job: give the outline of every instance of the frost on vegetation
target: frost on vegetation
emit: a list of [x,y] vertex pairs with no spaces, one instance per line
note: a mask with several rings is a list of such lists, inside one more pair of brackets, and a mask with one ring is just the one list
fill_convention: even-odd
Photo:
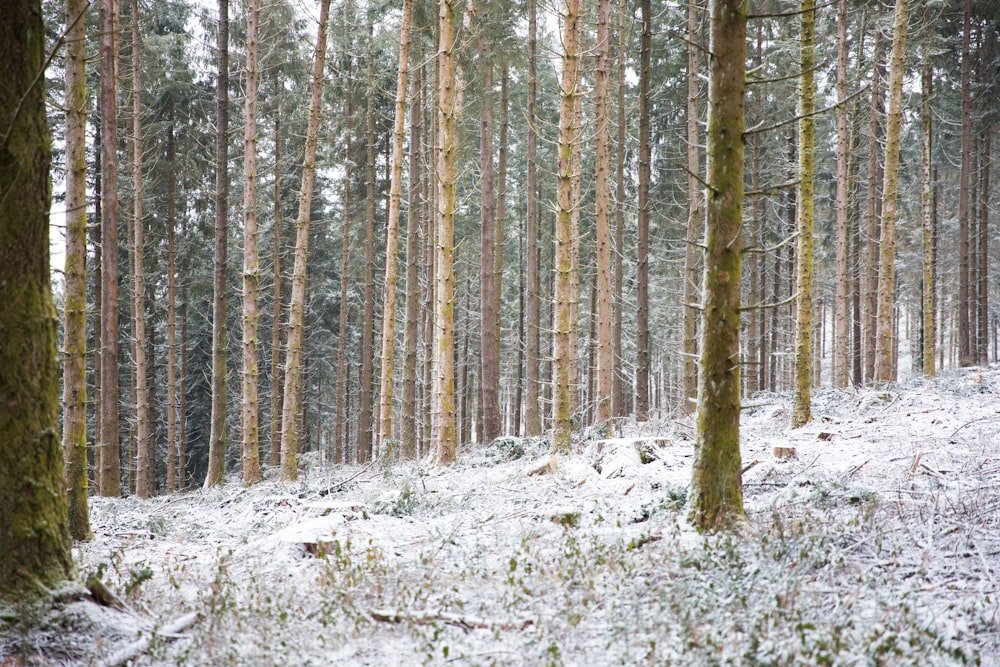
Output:
[[[122,612],[77,601],[25,629],[0,632],[0,655],[42,655],[52,664],[96,664],[140,635],[192,611],[201,619],[181,636],[153,640],[138,665],[439,665],[954,665],[995,663],[1000,647],[997,576],[1000,572],[1000,425],[997,369],[988,369],[979,381],[966,372],[878,391],[816,391],[813,423],[795,430],[787,429],[789,398],[778,393],[753,397],[758,406],[744,413],[742,425],[746,522],[736,534],[701,536],[684,519],[692,453],[690,422],[622,422],[611,440],[583,433],[575,451],[548,474],[528,477],[525,464],[548,451],[545,439],[501,438],[485,448],[471,447],[453,467],[439,468],[426,462],[332,468],[315,460],[304,468],[301,482],[282,486],[272,477],[248,490],[234,478],[221,488],[153,499],[92,499],[94,541],[76,545],[74,556],[82,575],[97,574],[128,608]],[[797,459],[775,460],[774,446],[795,446]]]

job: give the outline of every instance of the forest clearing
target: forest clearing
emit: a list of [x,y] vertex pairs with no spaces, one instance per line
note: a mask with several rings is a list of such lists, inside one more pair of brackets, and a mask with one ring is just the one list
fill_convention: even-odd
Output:
[[[689,420],[620,424],[620,438],[603,442],[583,437],[552,471],[526,473],[549,449],[545,440],[501,439],[491,446],[460,452],[456,465],[442,469],[425,461],[331,468],[312,458],[298,483],[281,485],[271,476],[252,488],[242,487],[234,475],[224,486],[146,500],[95,498],[91,506],[94,538],[73,548],[81,574],[99,573],[128,609],[123,612],[82,602],[65,606],[61,616],[22,640],[48,664],[106,664],[139,637],[155,634],[137,665],[544,665],[790,665],[995,665],[1000,655],[1000,413],[1000,367],[956,371],[889,390],[822,390],[815,395],[816,421],[803,429],[789,429],[789,395],[755,395],[743,418],[744,491],[748,521],[737,534],[699,535],[683,518],[694,441]],[[155,629],[193,612],[199,615],[190,628],[158,639]],[[775,459],[774,447],[795,447],[796,458]]]

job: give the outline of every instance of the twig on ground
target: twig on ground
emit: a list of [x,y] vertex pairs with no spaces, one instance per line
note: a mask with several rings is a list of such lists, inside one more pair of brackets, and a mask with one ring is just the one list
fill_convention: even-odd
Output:
[[119,667],[131,661],[149,649],[154,636],[164,639],[175,639],[185,636],[180,634],[196,622],[201,614],[193,612],[180,617],[174,621],[144,636],[115,653],[101,663],[101,667]]

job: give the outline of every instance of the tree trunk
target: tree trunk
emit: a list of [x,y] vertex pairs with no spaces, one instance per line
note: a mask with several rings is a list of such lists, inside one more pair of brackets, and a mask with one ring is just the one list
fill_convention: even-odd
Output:
[[[875,374],[875,340],[878,281],[878,251],[877,238],[880,226],[879,220],[881,213],[881,193],[878,186],[882,178],[878,156],[879,136],[879,118],[882,102],[881,81],[881,60],[884,50],[881,32],[876,28],[873,50],[870,117],[867,204],[862,243],[862,300],[863,320],[862,325],[864,361],[863,381],[870,382]],[[876,22],[880,13],[880,5],[876,5]]]
[[344,424],[350,409],[344,404],[347,397],[345,392],[348,385],[346,362],[346,332],[349,315],[348,286],[350,236],[352,169],[353,109],[351,83],[349,79],[345,83],[347,94],[346,112],[347,126],[345,133],[345,169],[343,198],[344,206],[342,223],[341,293],[340,304],[337,360],[337,377],[335,427],[337,442],[335,446],[335,460],[342,463],[353,462],[349,455],[350,445],[344,429]]
[[591,310],[597,321],[596,352],[596,394],[590,398],[595,407],[594,423],[602,423],[612,417],[614,357],[612,334],[613,317],[611,219],[610,171],[611,167],[610,148],[610,135],[608,122],[608,78],[610,39],[610,0],[599,0],[594,101],[596,130],[595,153],[596,260],[597,266],[595,291],[596,309]]
[[933,82],[933,70],[929,56],[929,46],[925,45],[925,49],[921,80],[921,126],[922,130],[921,191],[922,247],[922,372],[927,377],[935,377],[935,346],[936,338],[934,297],[936,286],[934,271],[934,237],[932,187],[932,115],[931,101]]
[[799,162],[797,208],[798,251],[797,256],[798,282],[795,365],[796,386],[792,420],[793,429],[811,421],[811,390],[813,378],[813,247],[814,225],[814,100],[815,36],[815,0],[801,0],[800,71],[798,152]]
[[419,273],[421,261],[420,235],[422,228],[421,203],[422,175],[421,164],[424,135],[422,83],[422,69],[418,68],[412,76],[410,117],[409,190],[406,251],[406,293],[404,333],[403,396],[401,432],[399,438],[402,458],[410,461],[418,456],[417,424],[417,364],[418,328],[420,313],[420,296]]
[[970,189],[972,185],[971,126],[971,58],[970,48],[971,36],[971,0],[965,0],[963,4],[963,36],[961,56],[961,146],[958,219],[959,225],[959,265],[958,330],[959,365],[964,367],[972,364],[970,313]]
[[[495,230],[494,290],[497,307],[495,334],[498,342],[497,359],[497,368],[498,386],[500,381],[503,345],[501,320],[502,316],[505,240],[509,132],[509,64],[504,60],[501,64],[501,90],[499,144],[498,149]],[[498,405],[498,417],[499,429],[497,437],[507,431],[504,418],[504,412]]]
[[242,455],[241,462],[242,482],[248,486],[261,481],[259,454],[258,337],[258,302],[260,268],[258,244],[257,197],[257,109],[259,82],[259,0],[247,0],[246,11],[247,17],[245,99],[243,216],[244,220],[243,291]]
[[527,168],[526,185],[527,189],[526,254],[527,306],[526,321],[527,335],[525,357],[525,436],[538,436],[541,432],[541,423],[539,407],[540,367],[540,323],[541,313],[540,290],[541,286],[538,253],[539,224],[537,198],[538,194],[537,173],[537,114],[536,110],[537,82],[537,0],[528,0],[529,16],[528,49],[527,134]]
[[282,403],[281,398],[281,318],[282,314],[281,231],[282,224],[281,201],[281,159],[280,102],[275,111],[274,154],[275,152],[273,243],[273,296],[270,390],[269,466],[276,467],[280,464],[280,443]]
[[896,0],[891,61],[890,68],[883,192],[883,211],[879,244],[880,248],[876,343],[876,363],[875,380],[882,382],[895,382],[895,356],[893,352],[894,293],[895,228],[898,191],[900,140],[902,121],[902,87],[905,71],[908,0]]
[[387,455],[391,456],[395,454],[392,450],[395,441],[393,430],[393,373],[394,359],[398,232],[399,226],[403,162],[403,144],[405,129],[407,86],[409,71],[410,29],[412,7],[412,0],[404,0],[400,30],[400,45],[390,175],[389,207],[386,228],[386,253],[383,301],[384,307],[381,332],[381,354],[379,396],[379,439]]
[[979,145],[980,166],[978,171],[981,182],[979,190],[979,236],[978,251],[979,255],[978,313],[977,319],[979,347],[977,353],[981,365],[989,365],[989,238],[990,232],[988,222],[990,187],[990,129],[984,129]]
[[359,385],[359,411],[357,435],[357,460],[362,463],[371,460],[373,453],[372,433],[374,330],[374,280],[376,176],[375,90],[373,25],[369,23],[369,48],[367,62],[366,158],[365,233],[365,274],[363,292]]
[[697,243],[702,235],[702,214],[701,185],[698,175],[700,171],[698,118],[699,111],[698,104],[699,85],[698,76],[698,15],[701,7],[693,3],[688,6],[687,43],[687,115],[686,120],[687,142],[686,146],[687,170],[687,220],[684,274],[683,305],[682,378],[681,410],[687,414],[694,409],[697,390],[697,322],[698,312],[695,305],[699,288],[698,279]]
[[437,194],[438,202],[436,244],[436,268],[434,304],[434,370],[433,374],[432,445],[439,464],[448,465],[456,460],[454,347],[454,229],[455,225],[457,134],[456,128],[455,25],[455,0],[439,0],[438,101],[438,143]]
[[849,295],[848,284],[849,268],[848,264],[849,230],[848,210],[849,190],[849,144],[846,100],[848,92],[847,67],[848,54],[847,49],[848,20],[847,0],[839,0],[837,18],[838,27],[836,88],[839,105],[836,110],[837,154],[836,217],[836,279],[833,358],[833,387],[846,388],[849,380]]
[[174,129],[172,123],[167,129],[167,247],[168,259],[167,282],[167,428],[166,477],[167,493],[172,493],[178,490],[177,457],[177,390],[176,325],[176,264],[175,241],[176,206],[175,201],[176,180],[175,169],[175,148]]
[[101,154],[102,210],[101,225],[102,247],[101,334],[101,439],[98,446],[99,494],[108,498],[121,496],[121,453],[119,433],[118,312],[118,265],[117,108],[118,0],[101,0],[99,11],[101,75]]
[[707,136],[707,203],[705,267],[703,287],[703,317],[701,333],[698,404],[696,419],[697,431],[691,490],[688,501],[690,521],[701,530],[713,530],[726,527],[743,519],[740,443],[739,438],[740,397],[739,366],[741,243],[744,149],[743,141],[746,76],[746,41],[747,3],[743,0],[713,0],[710,4],[710,66]]
[[571,355],[570,330],[576,326],[572,319],[573,244],[572,231],[574,156],[577,149],[576,138],[575,109],[578,77],[580,0],[565,0],[564,6],[562,42],[563,46],[560,92],[560,125],[558,148],[558,172],[557,215],[555,235],[553,361],[553,425],[552,448],[553,453],[568,454],[570,449],[571,423],[571,365],[577,362]]
[[58,330],[57,313],[52,299],[49,254],[50,156],[43,76],[45,40],[41,3],[33,0],[6,3],[0,27],[0,90],[0,127],[6,128],[0,142],[4,165],[0,177],[0,285],[0,406],[0,506],[4,514],[0,530],[0,599],[13,604],[41,596],[72,575],[71,543],[63,484],[63,462],[59,436],[59,371],[57,363]]
[[212,398],[211,423],[207,474],[204,484],[205,488],[222,484],[224,480],[226,451],[227,366],[226,351],[227,346],[226,299],[227,282],[226,275],[228,228],[228,95],[229,77],[228,38],[229,27],[228,14],[228,0],[219,0],[219,21],[217,37],[218,62],[216,148],[215,238],[212,364]]
[[499,408],[500,358],[499,299],[496,277],[496,200],[494,191],[493,108],[493,67],[490,43],[485,34],[486,25],[479,24],[479,67],[483,85],[482,108],[480,116],[480,149],[481,183],[480,209],[481,217],[480,310],[480,371],[482,411],[482,444],[488,444],[501,434],[501,422]]
[[640,55],[639,90],[639,136],[637,242],[637,323],[636,342],[637,350],[635,414],[638,420],[643,421],[649,418],[649,371],[650,359],[648,321],[649,306],[648,289],[649,211],[649,195],[651,175],[650,117],[651,37],[651,0],[641,0],[642,25]]
[[86,245],[87,212],[86,207],[86,128],[87,106],[86,81],[85,0],[66,0],[66,156],[66,233],[63,388],[63,451],[65,463],[65,489],[68,501],[69,531],[74,540],[85,540],[91,537],[88,503],[87,422],[87,387],[86,366],[87,344],[86,263],[87,250]]
[[616,133],[617,152],[616,163],[615,250],[613,255],[614,269],[614,291],[613,358],[614,373],[613,382],[613,403],[612,414],[616,417],[625,417],[629,412],[622,367],[623,353],[622,339],[624,306],[623,291],[624,274],[623,269],[624,245],[624,207],[626,196],[624,184],[625,152],[627,125],[625,100],[627,59],[625,43],[626,32],[624,11],[619,11],[617,60],[618,58],[618,113]]
[[308,118],[299,207],[296,223],[296,235],[286,354],[281,443],[282,481],[296,481],[298,474],[298,454],[302,434],[298,417],[301,410],[301,396],[303,384],[303,361],[304,315],[310,217],[316,169],[316,160],[327,38],[326,27],[329,15],[330,0],[322,0],[319,20],[311,86],[311,97]]

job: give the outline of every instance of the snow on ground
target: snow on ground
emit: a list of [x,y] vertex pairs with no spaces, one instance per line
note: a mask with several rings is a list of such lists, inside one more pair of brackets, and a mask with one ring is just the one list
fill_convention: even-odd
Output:
[[[689,419],[619,424],[613,441],[581,437],[572,456],[560,459],[554,472],[526,475],[548,446],[543,440],[506,439],[464,455],[450,469],[423,463],[304,469],[301,483],[283,485],[271,479],[249,490],[233,479],[222,488],[153,499],[92,499],[93,541],[78,545],[73,552],[82,574],[98,574],[131,608],[126,614],[77,602],[39,631],[0,647],[40,656],[44,664],[107,664],[112,654],[141,636],[153,639],[135,665],[634,665],[917,665],[1000,664],[1000,600],[1000,368],[959,372],[894,388],[814,392],[814,422],[791,431],[789,396],[766,394],[751,397],[742,418],[746,527],[736,535],[701,536],[684,521],[694,433]],[[200,619],[187,631],[160,637],[154,630],[191,611]],[[775,459],[775,447],[795,447],[796,458]]]

